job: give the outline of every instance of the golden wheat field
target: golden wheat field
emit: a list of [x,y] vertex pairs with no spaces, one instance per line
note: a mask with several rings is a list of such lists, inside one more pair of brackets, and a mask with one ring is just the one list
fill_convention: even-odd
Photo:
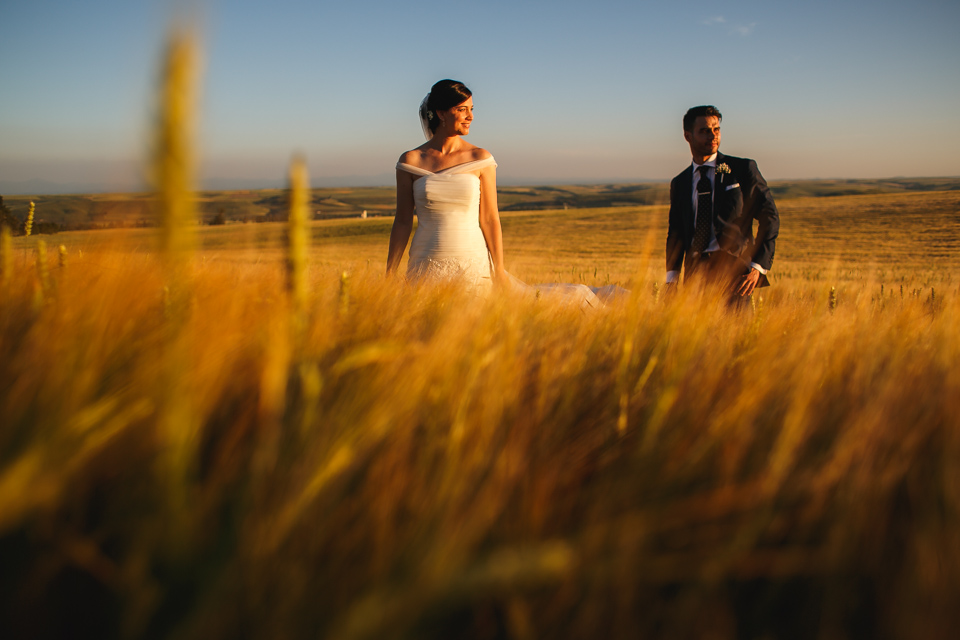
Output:
[[[172,274],[154,230],[67,233],[49,238],[42,264],[34,237],[14,239],[5,254],[0,319],[0,544],[3,624],[18,637],[565,638],[622,637],[948,637],[960,588],[960,392],[957,270],[949,260],[960,193],[783,201],[783,234],[774,283],[739,313],[693,291],[661,300],[663,207],[505,214],[507,266],[528,281],[620,282],[633,295],[592,314],[544,300],[479,299],[445,287],[413,289],[383,278],[388,219],[312,222],[301,303],[288,291],[286,227],[276,224],[200,228],[193,253]],[[882,225],[869,222],[886,209],[901,212]],[[913,235],[917,218],[940,221]],[[947,248],[938,256],[925,248],[931,241]]]
[[504,213],[506,267],[526,282],[620,283],[632,293],[589,313],[551,298],[476,297],[449,286],[413,287],[383,278],[389,219],[306,221],[306,171],[299,161],[292,168],[288,223],[197,227],[191,185],[190,47],[174,39],[167,60],[155,146],[157,228],[4,238],[0,251],[0,625],[3,638],[513,638],[948,638],[956,632],[960,586],[960,275],[956,265],[960,191],[785,199],[773,283],[740,310],[691,287],[665,298],[661,289],[666,210],[659,206]]

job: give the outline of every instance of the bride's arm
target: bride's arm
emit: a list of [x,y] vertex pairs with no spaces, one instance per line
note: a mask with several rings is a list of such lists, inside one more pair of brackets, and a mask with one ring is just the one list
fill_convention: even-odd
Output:
[[503,254],[502,232],[497,201],[496,180],[496,166],[484,168],[480,174],[481,194],[480,201],[479,224],[492,259],[493,265],[493,276],[495,280],[502,281],[505,277]]
[[414,176],[408,172],[397,169],[396,174],[397,194],[396,192],[397,206],[395,218],[391,231],[386,271],[388,275],[393,274],[398,267],[412,231],[414,210],[413,185]]

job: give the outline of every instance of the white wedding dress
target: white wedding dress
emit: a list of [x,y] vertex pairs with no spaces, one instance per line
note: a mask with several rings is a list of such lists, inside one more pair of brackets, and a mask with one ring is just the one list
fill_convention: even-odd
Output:
[[[489,166],[497,166],[493,156],[484,159],[464,163],[433,172],[404,163],[398,163],[397,168],[417,176],[412,186],[418,225],[409,251],[408,278],[416,280],[444,280],[457,279],[467,288],[482,293],[492,286],[491,270],[492,262],[479,223],[480,179],[472,173]],[[542,294],[558,297],[585,307],[603,307],[600,297],[608,298],[626,291],[614,285],[595,289],[581,284],[554,284],[528,285],[508,275],[512,289],[517,293],[528,295]]]

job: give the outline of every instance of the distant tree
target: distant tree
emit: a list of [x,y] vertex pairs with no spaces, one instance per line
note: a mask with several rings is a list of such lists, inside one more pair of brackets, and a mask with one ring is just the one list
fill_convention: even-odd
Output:
[[220,209],[214,218],[210,221],[209,225],[224,225],[226,222],[225,214],[223,210],[224,209]]
[[8,227],[12,233],[18,235],[23,233],[23,222],[11,213],[7,206],[3,203],[3,199],[0,195],[0,225]]

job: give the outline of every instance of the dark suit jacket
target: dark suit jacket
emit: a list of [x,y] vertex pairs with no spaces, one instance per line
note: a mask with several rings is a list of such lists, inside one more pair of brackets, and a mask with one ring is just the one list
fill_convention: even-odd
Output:
[[[732,172],[726,174],[717,172],[714,182],[713,226],[721,250],[733,255],[746,264],[752,262],[766,269],[771,269],[779,227],[779,214],[770,191],[754,160],[717,154],[716,165],[727,164]],[[666,267],[668,271],[680,271],[682,265],[686,265],[686,273],[690,273],[691,247],[694,231],[694,220],[692,207],[693,167],[689,166],[671,181],[669,223],[666,246]],[[761,275],[759,286],[768,285],[766,277]],[[755,237],[753,231],[753,220],[758,222]]]

